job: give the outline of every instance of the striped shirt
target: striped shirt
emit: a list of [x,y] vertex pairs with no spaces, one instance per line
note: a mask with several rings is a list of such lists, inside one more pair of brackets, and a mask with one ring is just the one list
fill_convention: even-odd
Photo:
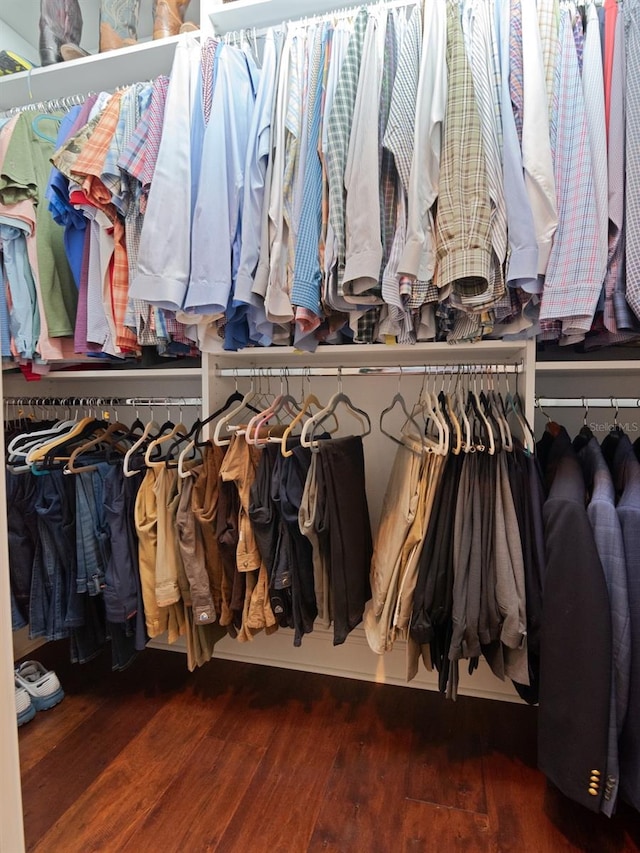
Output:
[[625,0],[624,15],[626,50],[626,95],[625,99],[626,119],[625,151],[626,155],[626,195],[625,217],[626,267],[626,299],[634,314],[640,318],[640,147],[637,142],[640,137],[640,0]]
[[309,78],[308,116],[310,124],[307,139],[308,150],[306,155],[303,188],[304,203],[301,210],[301,216],[295,251],[294,281],[291,296],[292,304],[304,307],[317,316],[310,322],[300,315],[297,319],[305,333],[318,326],[322,309],[320,304],[321,272],[318,248],[322,221],[322,167],[318,153],[318,147],[321,119],[323,72],[327,33],[326,28],[317,27],[311,51]]
[[[605,288],[604,326],[612,333],[618,332],[618,319],[614,303],[614,295],[620,278],[624,278],[623,263],[623,240],[625,168],[625,148],[624,87],[625,66],[623,21],[621,15],[613,21],[614,35],[611,61],[608,136],[608,206],[609,228],[608,261]],[[623,286],[621,301],[626,305]],[[609,15],[607,19],[607,27],[610,21]]]

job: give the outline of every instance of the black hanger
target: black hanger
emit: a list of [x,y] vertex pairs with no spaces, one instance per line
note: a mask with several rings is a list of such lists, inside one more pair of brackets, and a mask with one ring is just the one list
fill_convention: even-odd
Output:
[[[625,435],[625,433],[618,423],[618,415],[619,411],[616,403],[615,406],[614,423],[606,437],[603,440],[601,444],[601,450],[610,469],[613,463],[614,457],[620,441]],[[610,404],[614,404],[613,398]]]
[[176,468],[178,464],[177,459],[174,459],[174,451],[178,449],[183,444],[191,440],[192,437],[202,429],[202,423],[198,417],[186,434],[178,434],[177,438],[171,444],[166,452],[165,464],[167,468]]
[[585,412],[582,426],[578,434],[573,441],[573,447],[576,452],[578,452],[584,448],[594,437],[593,433],[587,423],[588,407],[583,399],[583,404],[585,407]]
[[[203,420],[199,421],[198,427],[195,433],[195,446],[202,447],[206,445],[207,441],[201,441],[201,436],[203,428],[221,415],[235,403],[240,402],[244,399],[244,395],[240,393],[237,388],[234,391],[220,408],[213,413],[209,415]],[[246,408],[258,415],[259,410],[247,403]]]

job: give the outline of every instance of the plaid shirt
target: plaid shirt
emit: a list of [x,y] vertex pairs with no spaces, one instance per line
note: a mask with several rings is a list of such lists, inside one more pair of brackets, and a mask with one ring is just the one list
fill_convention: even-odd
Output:
[[507,316],[511,310],[511,301],[505,290],[503,267],[507,252],[507,219],[503,180],[502,147],[502,121],[500,97],[501,77],[494,20],[488,5],[480,0],[471,0],[473,6],[471,52],[471,68],[477,105],[481,124],[483,145],[486,161],[487,180],[491,205],[491,238],[492,246],[490,290],[483,305],[499,303],[499,316]]
[[111,304],[104,307],[107,315],[112,314],[116,331],[116,346],[122,350],[135,349],[136,340],[134,335],[125,325],[124,321],[127,308],[129,276],[124,224],[111,200],[111,195],[100,179],[107,151],[117,127],[120,111],[120,103],[123,93],[119,92],[114,94],[100,118],[93,133],[87,141],[71,170],[73,175],[82,179],[82,190],[89,201],[106,213],[113,225],[114,252],[111,283]]
[[328,122],[328,145],[326,153],[326,159],[329,189],[329,220],[333,230],[337,248],[338,284],[338,296],[343,297],[342,276],[344,270],[346,246],[345,239],[345,205],[344,174],[357,90],[364,39],[368,18],[367,10],[361,9],[356,17],[353,33],[350,39],[342,66]]
[[138,177],[143,189],[143,197],[141,201],[141,210],[145,213],[148,194],[155,170],[161,141],[165,107],[169,83],[169,77],[161,77],[156,80],[147,118],[148,124],[145,145],[144,157]]
[[545,73],[545,77],[549,107],[549,120],[551,120],[555,73],[559,47],[558,37],[559,17],[559,11],[558,0],[537,0],[537,12]]
[[420,6],[418,3],[414,8],[406,28],[402,42],[392,93],[388,119],[384,136],[384,146],[393,154],[396,167],[401,179],[405,193],[408,192],[414,144],[415,115],[422,44],[422,18]]
[[164,106],[169,78],[162,75],[154,81],[150,99],[147,109],[143,111],[136,127],[125,147],[118,161],[119,166],[142,184],[145,161],[155,143],[159,144],[158,124],[152,120],[152,115],[159,115],[160,122],[159,127],[161,131]]
[[436,222],[437,242],[436,252],[437,256],[436,279],[439,289],[451,284],[460,296],[482,297],[488,289],[491,263],[490,206],[480,122],[475,104],[475,98],[471,73],[466,57],[460,20],[456,9],[450,2],[447,6],[447,59],[448,79],[446,117],[441,160],[440,187]]
[[583,55],[583,68],[582,79],[585,102],[586,119],[588,128],[597,215],[599,277],[603,283],[606,276],[608,254],[609,216],[607,152],[602,51],[598,15],[595,6],[591,4],[588,11],[588,23]]
[[553,243],[545,280],[540,317],[541,321],[562,320],[562,331],[565,336],[583,336],[590,329],[602,286],[602,280],[598,271],[598,241],[597,214],[582,83],[579,73],[577,56],[570,14],[564,11],[561,18],[560,41],[560,55],[556,76],[556,94],[557,112],[551,126],[551,146],[554,153],[554,175],[558,205],[558,227]]

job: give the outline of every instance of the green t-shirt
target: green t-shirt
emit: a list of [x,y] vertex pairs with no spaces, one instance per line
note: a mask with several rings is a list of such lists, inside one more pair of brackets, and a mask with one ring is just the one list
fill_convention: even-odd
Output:
[[78,293],[66,255],[63,240],[64,228],[54,221],[49,211],[45,193],[51,168],[50,158],[56,145],[39,135],[36,130],[54,139],[62,113],[51,113],[52,120],[40,118],[32,112],[26,111],[19,116],[10,140],[0,175],[0,200],[7,205],[29,198],[35,203],[36,219],[36,241],[40,290],[50,337],[72,336],[75,325]]

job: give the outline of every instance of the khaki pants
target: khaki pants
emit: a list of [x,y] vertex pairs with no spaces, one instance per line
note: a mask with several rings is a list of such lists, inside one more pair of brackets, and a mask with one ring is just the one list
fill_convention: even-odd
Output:
[[184,632],[184,615],[181,603],[163,607],[159,605],[156,593],[158,552],[158,508],[156,484],[158,469],[149,469],[146,473],[137,495],[135,509],[135,520],[139,545],[139,568],[147,632],[152,639],[167,631],[169,642],[173,642]]

